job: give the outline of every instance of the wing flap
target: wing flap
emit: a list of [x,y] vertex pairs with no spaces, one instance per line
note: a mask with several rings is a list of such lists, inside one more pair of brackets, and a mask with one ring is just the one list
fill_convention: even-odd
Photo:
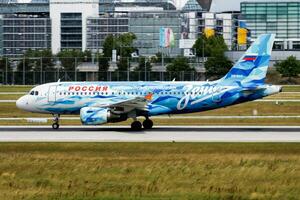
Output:
[[[96,107],[109,108],[114,112],[114,111],[120,113],[127,113],[133,110],[146,111],[148,111],[148,102],[146,98],[144,97],[133,97],[135,98],[124,99],[117,102],[115,102],[111,104],[101,104],[95,105]],[[123,109],[120,109],[121,108]]]

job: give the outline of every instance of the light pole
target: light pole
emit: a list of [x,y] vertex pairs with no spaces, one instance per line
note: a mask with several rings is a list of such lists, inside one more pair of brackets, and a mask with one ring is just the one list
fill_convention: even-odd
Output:
[[26,82],[25,81],[25,56],[23,59],[23,84],[24,86]]
[[40,81],[42,85],[43,83],[43,69],[42,56],[40,59]]
[[144,66],[145,67],[144,74],[144,80],[147,81],[147,61],[145,57],[145,61]]
[[129,57],[127,57],[127,63],[128,67],[127,72],[127,81],[130,81],[130,66]]
[[74,65],[75,69],[75,81],[77,81],[77,57],[75,57],[75,67]]
[[8,80],[8,59],[6,56],[6,62],[5,66],[6,64],[5,69],[6,69],[5,72],[6,70],[5,75],[5,81],[6,79],[5,83],[7,86]]

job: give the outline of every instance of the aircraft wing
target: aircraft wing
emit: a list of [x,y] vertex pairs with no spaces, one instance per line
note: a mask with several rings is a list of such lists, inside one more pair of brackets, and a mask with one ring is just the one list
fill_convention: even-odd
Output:
[[117,107],[129,107],[134,108],[140,110],[146,110],[147,108],[147,104],[148,104],[146,99],[143,97],[134,97],[136,98],[129,99],[112,104],[111,103],[108,107],[112,108]]
[[147,108],[148,102],[148,101],[146,97],[132,97],[134,98],[125,99],[115,102],[108,104],[101,104],[95,105],[93,106],[105,108],[109,108],[115,113],[127,113],[133,110],[146,111],[148,111],[148,106]]

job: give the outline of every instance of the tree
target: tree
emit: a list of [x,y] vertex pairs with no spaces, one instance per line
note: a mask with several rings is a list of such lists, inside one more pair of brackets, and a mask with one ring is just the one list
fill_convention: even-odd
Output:
[[4,57],[0,57],[0,71],[6,71],[6,66],[7,62],[6,59],[8,59]]
[[107,77],[106,75],[106,71],[108,71],[109,67],[109,58],[107,57],[102,56],[104,55],[97,55],[98,59],[98,80],[105,81]]
[[195,69],[191,67],[190,66],[188,62],[189,62],[187,58],[182,56],[178,56],[169,64],[168,64],[166,69],[172,77],[171,78],[173,79],[180,80],[184,79],[182,75],[184,75],[184,72],[195,72]]
[[228,72],[231,68],[233,64],[227,57],[221,54],[217,54],[215,55],[217,56],[208,58],[208,59],[205,63],[205,70],[206,70],[205,74],[207,78],[211,78],[216,79],[220,78],[227,74]]
[[17,67],[19,71],[23,71],[23,70],[25,66],[25,71],[40,71],[41,69],[44,71],[50,71],[54,69],[54,58],[52,53],[50,49],[38,50],[33,50],[29,49],[29,50],[25,52],[23,59],[21,59]]
[[196,41],[193,47],[195,50],[196,48],[196,55],[199,57],[203,56],[203,52],[204,53],[204,57],[212,57],[216,55],[224,54],[224,52],[228,50],[227,46],[222,36],[214,36],[207,38],[204,36],[200,36]]
[[123,57],[122,56],[117,64],[118,70],[119,71],[128,71],[129,65],[130,67],[129,58]]
[[160,53],[162,52],[157,52],[159,53],[155,53],[157,54],[151,58],[151,62],[154,63],[162,63],[162,58],[164,61],[164,63],[171,63],[173,59],[167,55]]
[[114,36],[112,35],[108,35],[105,39],[103,45],[103,51],[104,57],[111,58],[112,56],[112,51],[115,47],[116,49],[116,40]]
[[277,62],[275,65],[277,71],[284,77],[288,77],[288,80],[291,81],[291,78],[296,77],[300,74],[300,61],[297,60],[296,57],[292,56],[289,56],[287,59],[280,62]]
[[145,57],[141,57],[139,60],[139,64],[137,68],[136,67],[135,71],[143,71],[144,73],[145,69],[145,64],[146,66],[146,71],[149,72],[152,70],[152,65],[150,61],[148,59],[147,62]]
[[195,71],[195,69],[191,67],[190,66],[188,62],[188,59],[187,58],[182,56],[179,56],[173,60],[172,63],[168,64],[166,70],[167,68],[167,72],[174,72],[191,71]]
[[124,33],[119,36],[117,40],[117,45],[118,49],[117,49],[119,53],[118,55],[120,55],[122,57],[131,57],[131,54],[136,51],[136,48],[133,47],[133,42],[136,38],[136,35],[132,33]]
[[103,45],[103,49],[104,57],[109,58],[113,57],[112,56],[112,51],[114,48],[117,52],[117,56],[121,57],[117,65],[119,71],[127,71],[129,66],[128,65],[128,60],[131,56],[131,54],[137,50],[133,46],[133,42],[136,38],[135,34],[131,33],[125,33],[120,35],[116,36],[111,35],[107,36],[105,40]]
[[90,51],[86,51],[82,52],[81,50],[69,49],[68,50],[64,50],[58,53],[57,56],[58,57],[60,61],[62,66],[64,67],[65,71],[74,71],[77,66],[81,63],[83,62],[87,62],[91,61],[92,56]]
[[117,50],[117,55],[123,57],[130,57],[132,53],[136,51],[136,48],[133,47],[133,42],[136,38],[135,34],[131,33],[125,33],[117,36],[109,35],[105,38],[105,40],[103,46],[103,51],[104,57],[112,58],[112,51],[113,49]]
[[102,72],[107,71],[109,68],[109,63],[110,59],[107,57],[102,56],[104,55],[98,55],[98,62],[99,70],[97,71]]

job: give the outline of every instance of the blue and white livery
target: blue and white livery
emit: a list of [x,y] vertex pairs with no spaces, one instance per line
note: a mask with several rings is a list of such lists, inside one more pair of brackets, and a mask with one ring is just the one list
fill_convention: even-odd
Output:
[[[26,95],[20,98],[16,103],[18,108],[31,112],[52,114],[54,117],[53,129],[59,128],[59,116],[65,114],[70,114],[79,115],[83,125],[99,125],[112,122],[118,122],[125,121],[129,118],[135,119],[131,125],[134,130],[148,129],[152,128],[153,124],[149,117],[159,115],[189,113],[205,111],[224,107],[263,98],[281,91],[281,86],[276,86],[268,85],[264,83],[269,63],[275,35],[269,34],[265,34],[260,36],[252,45],[243,56],[224,77],[219,80],[210,82],[62,82],[50,83],[35,87]],[[141,116],[146,118],[143,124],[136,119]]]

